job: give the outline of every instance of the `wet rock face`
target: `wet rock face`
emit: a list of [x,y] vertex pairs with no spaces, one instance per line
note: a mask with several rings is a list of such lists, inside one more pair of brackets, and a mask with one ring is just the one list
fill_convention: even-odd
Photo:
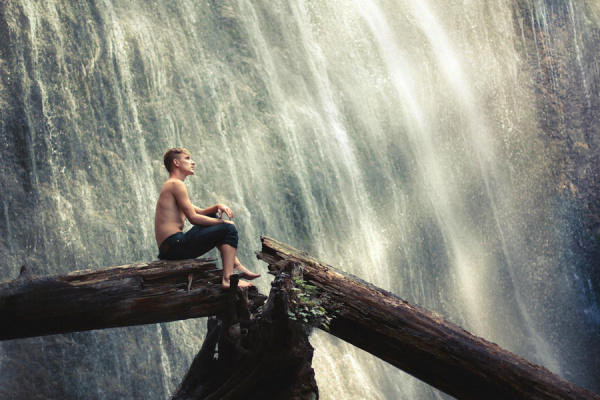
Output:
[[591,276],[591,282],[597,294],[600,283],[598,268],[592,268],[600,253],[600,168],[600,127],[596,117],[600,109],[600,74],[598,70],[597,54],[600,49],[600,7],[594,2],[541,2],[532,7],[520,1],[514,1],[515,28],[518,34],[523,37],[521,52],[532,77],[531,82],[539,112],[538,117],[541,150],[551,161],[554,184],[551,190],[562,200],[564,216],[578,227],[572,232],[579,252],[585,255],[586,275]]
[[594,119],[600,109],[598,61],[596,55],[600,47],[600,9],[594,2],[565,2],[528,8],[521,5],[515,7],[517,14],[516,21],[520,21],[519,32],[526,40],[524,54],[532,73],[539,113],[540,135],[549,148],[551,156],[556,158],[557,188],[580,201],[586,218],[590,233],[597,232],[600,227],[598,193],[598,167],[600,140],[600,127]]
[[[538,110],[538,149],[546,158],[552,180],[544,196],[553,202],[558,223],[568,228],[555,236],[552,247],[567,243],[569,250],[560,254],[560,262],[570,267],[575,280],[580,280],[581,295],[579,300],[585,310],[581,318],[590,320],[593,325],[599,324],[597,293],[600,293],[600,270],[597,263],[600,258],[600,149],[600,127],[596,117],[600,111],[600,75],[597,55],[600,50],[600,8],[596,2],[571,1],[561,2],[538,2],[534,5],[516,0],[513,7],[516,33],[522,37],[520,52],[525,61],[524,67],[531,76],[530,84],[535,94],[536,106]],[[588,354],[582,357],[598,370],[600,354],[598,341],[591,335],[584,339]]]
[[[435,311],[525,357],[559,370],[580,386],[595,385],[599,342],[585,332],[597,332],[599,287],[598,250],[598,122],[598,6],[596,1],[398,2],[235,2],[110,1],[0,0],[0,233],[1,279],[15,278],[24,263],[33,274],[56,273],[156,258],[152,218],[157,194],[165,177],[161,156],[166,147],[189,147],[197,163],[196,175],[187,181],[193,203],[202,206],[224,201],[235,210],[243,260],[251,264],[259,235],[265,233],[308,250],[350,272]],[[203,321],[177,323],[0,343],[0,398],[165,398],[174,390],[198,350],[205,330]],[[432,390],[361,354],[321,336],[317,338],[315,370],[322,397],[435,398]]]

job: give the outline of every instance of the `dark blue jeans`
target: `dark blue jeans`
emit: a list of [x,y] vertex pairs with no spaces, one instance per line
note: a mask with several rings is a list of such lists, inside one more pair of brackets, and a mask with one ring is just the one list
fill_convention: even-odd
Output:
[[[199,257],[218,245],[227,244],[237,248],[238,240],[238,234],[236,226],[232,224],[225,223],[209,226],[194,225],[191,229],[186,232],[179,232],[170,236],[160,245],[158,258],[172,260],[186,259]],[[209,216],[215,218],[217,215]]]

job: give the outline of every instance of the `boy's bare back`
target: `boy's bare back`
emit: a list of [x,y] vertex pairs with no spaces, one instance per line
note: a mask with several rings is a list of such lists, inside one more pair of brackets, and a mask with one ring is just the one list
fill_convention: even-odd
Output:
[[179,208],[173,191],[177,185],[184,185],[184,183],[175,178],[169,178],[163,185],[157,202],[155,214],[155,230],[156,240],[158,247],[168,237],[176,233],[183,231],[185,220],[185,213]]

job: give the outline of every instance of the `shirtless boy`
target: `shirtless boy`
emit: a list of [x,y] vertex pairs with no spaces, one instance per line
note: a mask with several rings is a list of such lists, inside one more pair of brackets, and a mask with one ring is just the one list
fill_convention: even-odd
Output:
[[[187,176],[194,174],[195,164],[189,151],[183,148],[171,148],[164,153],[164,163],[170,175],[168,180],[164,184],[158,199],[155,215],[155,232],[157,244],[159,248],[159,258],[172,260],[194,258],[198,257],[216,246],[220,251],[223,267],[222,288],[229,288],[230,284],[229,279],[234,269],[239,270],[243,278],[251,280],[261,276],[250,271],[242,265],[237,257],[238,232],[233,221],[233,211],[222,203],[203,209],[194,206],[190,201],[184,181]],[[184,222],[186,217],[194,226],[183,234]],[[248,282],[240,281],[238,286],[243,287],[253,286]],[[221,219],[222,212],[228,216],[229,220]]]

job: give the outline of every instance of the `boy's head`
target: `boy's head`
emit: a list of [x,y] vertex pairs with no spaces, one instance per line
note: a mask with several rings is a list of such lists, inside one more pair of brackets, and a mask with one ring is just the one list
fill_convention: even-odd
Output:
[[175,148],[171,148],[167,150],[164,154],[163,158],[165,167],[168,171],[170,173],[172,172],[173,164],[173,160],[179,157],[183,154],[184,155],[191,155],[191,154],[187,149],[179,147]]

